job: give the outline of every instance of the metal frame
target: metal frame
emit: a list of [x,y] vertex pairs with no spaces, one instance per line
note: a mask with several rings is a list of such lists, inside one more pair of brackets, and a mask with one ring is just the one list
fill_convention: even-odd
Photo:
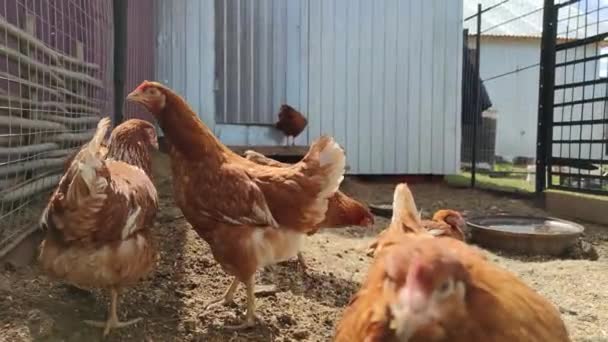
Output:
[[[537,176],[536,191],[539,193],[546,189],[554,189],[608,195],[608,160],[606,154],[608,127],[608,78],[600,77],[598,71],[599,61],[603,58],[608,58],[608,54],[602,53],[600,43],[608,37],[608,29],[603,29],[600,25],[599,12],[601,8],[599,2],[575,0],[555,4],[555,0],[544,0],[543,31],[541,49],[537,152]],[[560,15],[569,8],[569,12],[574,6],[579,11],[581,6],[585,7],[583,16],[566,16],[560,19]],[[566,27],[565,35],[568,39],[564,42],[558,42],[557,36],[558,28],[563,23]],[[589,6],[598,6],[595,10],[589,10]],[[594,136],[595,131],[600,131],[601,136]]]

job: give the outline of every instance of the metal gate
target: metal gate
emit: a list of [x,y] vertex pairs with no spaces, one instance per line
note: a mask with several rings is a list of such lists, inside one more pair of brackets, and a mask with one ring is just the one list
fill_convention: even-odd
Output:
[[537,152],[537,192],[548,188],[608,195],[608,160],[607,156],[608,112],[606,105],[608,98],[608,81],[606,68],[608,59],[608,7],[599,0],[579,0],[569,1],[545,0],[545,7],[541,53],[539,112],[539,124]]

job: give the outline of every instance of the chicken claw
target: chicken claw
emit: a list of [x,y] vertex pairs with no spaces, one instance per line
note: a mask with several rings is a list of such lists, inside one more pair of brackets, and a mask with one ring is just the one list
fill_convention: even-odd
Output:
[[308,267],[306,263],[302,253],[300,252],[298,252],[297,255],[297,259],[301,268],[303,272],[307,272],[306,271]]
[[212,308],[222,305],[229,305],[234,303],[234,294],[238,286],[239,282],[235,276],[232,282],[223,295],[213,299],[207,302],[203,305],[203,310],[207,311]]
[[143,320],[143,318],[136,318],[125,322],[121,322],[115,317],[105,321],[84,320],[84,323],[91,326],[100,328],[104,328],[104,334],[103,332],[104,337],[108,335],[111,329],[123,328],[134,324],[139,322]]
[[246,282],[247,298],[247,309],[244,322],[240,324],[236,325],[225,325],[224,328],[228,330],[241,330],[256,326],[256,321],[260,319],[255,315],[255,296],[254,289],[255,289],[253,276],[251,279]]
[[118,318],[117,311],[118,297],[119,291],[116,289],[111,289],[111,302],[109,310],[109,317],[107,321],[101,321],[85,320],[84,323],[94,327],[104,328],[103,337],[107,336],[111,329],[121,328],[129,326],[142,321],[142,318],[137,318],[124,322],[120,322]]
[[297,255],[297,259],[299,266],[299,270],[306,276],[308,276],[311,270],[315,270],[309,266],[305,260],[302,253],[300,252],[299,251]]
[[246,318],[244,322],[240,324],[236,325],[226,325],[225,324],[224,329],[234,331],[240,330],[244,330],[252,327],[256,325],[256,321],[259,320],[257,316],[254,315],[254,316],[250,318]]

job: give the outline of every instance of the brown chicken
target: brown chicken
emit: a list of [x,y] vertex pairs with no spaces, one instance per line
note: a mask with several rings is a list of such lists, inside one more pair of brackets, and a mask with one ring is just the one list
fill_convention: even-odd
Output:
[[[64,173],[67,172],[76,156],[80,151],[82,149],[82,145],[81,147],[69,153],[64,161],[64,165],[63,170],[64,168]],[[100,149],[99,154],[100,152],[100,157],[104,158],[107,153],[107,147],[105,143],[106,142],[101,142]]]
[[51,277],[65,281],[80,288],[99,288],[111,290],[111,300],[107,321],[84,321],[91,325],[104,328],[104,336],[112,329],[123,327],[138,322],[141,318],[120,322],[117,315],[118,296],[122,288],[132,285],[151,271],[156,261],[156,250],[151,239],[150,231],[158,206],[157,191],[144,170],[150,170],[148,150],[154,131],[150,131],[151,124],[134,121],[128,121],[116,128],[112,134],[106,160],[101,152],[101,144],[110,125],[110,119],[101,119],[93,139],[77,153],[72,164],[62,178],[41,217],[40,225],[47,235],[42,243],[39,258],[42,269]]
[[286,145],[290,144],[289,143],[289,137],[292,137],[292,146],[295,145],[295,137],[302,133],[306,127],[308,122],[305,116],[301,113],[292,107],[284,103],[280,108],[278,115],[278,120],[275,124],[275,128],[280,131],[284,133],[287,139],[286,141]]
[[[450,237],[461,241],[465,241],[464,230],[466,227],[466,222],[460,213],[456,211],[447,209],[437,210],[433,216],[432,220],[421,220],[422,227],[433,236],[441,236]],[[366,254],[371,257],[375,252],[378,242],[390,227],[386,230],[381,232],[369,245]]]
[[[124,141],[126,144],[114,144],[114,149],[115,157],[121,157],[123,161],[127,161],[132,162],[129,155],[122,155],[126,153],[132,155],[136,158],[150,158],[150,154],[132,150],[147,150],[148,146],[146,142],[151,146],[158,150],[158,144],[156,132],[154,126],[146,121],[138,119],[129,119],[117,127],[112,133],[115,140]],[[80,149],[77,149],[69,154],[64,162],[64,173],[68,170]],[[105,158],[108,152],[108,147],[106,143],[102,142],[100,148],[100,156]],[[136,161],[137,165],[148,167],[151,166],[150,160]],[[136,139],[142,142],[136,145],[131,144],[131,139]],[[146,169],[146,173],[151,177],[151,170]],[[138,137],[130,138],[134,134]]]
[[[308,235],[314,234],[321,228],[342,228],[350,226],[354,226],[371,227],[374,223],[374,217],[366,206],[358,201],[349,197],[341,191],[337,191],[329,200],[327,212],[325,214],[325,219],[322,223],[318,224],[315,230],[309,232]],[[292,164],[283,163],[267,157],[262,154],[248,149],[244,154],[246,158],[258,164],[276,167],[288,167]],[[297,257],[302,268],[306,269],[307,265],[301,252],[298,252]]]
[[332,138],[322,137],[314,143],[302,161],[287,168],[281,168],[259,165],[236,154],[220,142],[191,109],[184,99],[160,83],[145,81],[126,98],[146,107],[157,120],[168,142],[172,169],[175,200],[186,218],[196,231],[209,245],[214,257],[226,272],[235,278],[223,296],[204,304],[206,308],[225,303],[231,303],[238,284],[243,281],[247,290],[247,310],[244,323],[230,328],[236,329],[255,325],[254,275],[257,269],[296,257],[303,236],[324,220],[329,198],[337,191],[343,178],[345,163],[344,152]]
[[392,205],[397,212],[391,224],[406,227],[406,233],[386,234],[381,241],[383,248],[378,252],[362,286],[352,299],[337,327],[335,341],[341,342],[374,341],[403,341],[412,342],[433,341],[458,342],[481,341],[504,342],[518,341],[541,342],[549,341],[562,342],[570,341],[567,331],[558,311],[551,303],[530,288],[514,275],[487,260],[479,250],[455,239],[443,237],[433,237],[424,230],[416,213],[408,212],[415,207],[411,193],[404,183],[396,188],[396,200]]
[[444,236],[454,238],[461,241],[465,241],[464,231],[466,228],[466,222],[461,214],[456,211],[448,209],[440,209],[433,215],[432,220],[423,220],[422,223],[425,229],[435,236]]
[[109,145],[106,153],[108,158],[114,160],[123,161],[140,168],[145,171],[148,177],[152,178],[152,163],[150,149],[159,150],[158,140],[155,127],[150,123],[144,120],[138,119],[129,119],[118,126],[113,130],[109,139]]

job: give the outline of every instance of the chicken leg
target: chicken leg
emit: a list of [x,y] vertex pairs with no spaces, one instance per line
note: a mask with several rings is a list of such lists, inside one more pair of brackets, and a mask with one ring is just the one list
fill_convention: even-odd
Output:
[[207,302],[202,306],[205,311],[211,308],[221,305],[231,305],[234,301],[234,294],[237,288],[239,283],[238,279],[235,276],[230,286],[226,290],[223,295],[222,295]]
[[302,272],[306,274],[308,269],[308,266],[303,256],[302,252],[298,252],[297,255],[297,259],[300,266]]
[[247,294],[247,309],[244,322],[238,325],[225,326],[226,329],[231,330],[240,330],[248,328],[254,326],[256,322],[257,317],[255,314],[255,304],[254,281],[254,276],[251,276],[251,278],[245,282]]
[[104,337],[108,335],[111,329],[117,328],[121,328],[129,326],[138,322],[142,320],[142,318],[138,318],[134,319],[124,322],[120,322],[118,318],[117,312],[118,298],[119,294],[119,290],[115,288],[111,288],[111,301],[109,309],[107,321],[98,321],[86,320],[83,322],[94,327],[105,328],[103,333]]

